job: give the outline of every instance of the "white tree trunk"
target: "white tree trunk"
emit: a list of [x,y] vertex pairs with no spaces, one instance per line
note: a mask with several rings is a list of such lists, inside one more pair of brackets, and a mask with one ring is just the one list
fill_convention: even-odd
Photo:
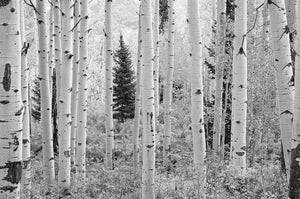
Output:
[[[79,57],[79,36],[80,30],[79,25],[81,25],[82,21],[78,23],[79,20],[81,15],[80,10],[80,0],[75,0],[74,3],[74,11],[73,15],[74,25],[75,27],[73,31],[73,61],[73,80],[72,84],[71,109],[72,118],[71,131],[71,164],[72,166],[75,162],[76,142],[77,120],[77,116],[78,88],[78,84],[80,84],[78,81],[78,77]],[[82,20],[86,20],[83,17]]]
[[28,80],[29,74],[29,68],[27,64],[27,54],[29,46],[29,43],[26,42],[25,33],[25,23],[24,18],[25,14],[24,9],[24,4],[22,0],[20,3],[20,21],[21,43],[22,47],[21,58],[21,80],[22,96],[22,100],[24,108],[23,123],[22,149],[23,166],[22,175],[22,179],[23,189],[28,191],[31,187],[31,166],[30,155],[31,157],[30,150],[30,122],[29,101],[29,97],[28,93],[29,89],[29,78]]
[[142,38],[142,91],[142,112],[143,134],[143,157],[142,180],[142,199],[155,199],[154,188],[155,159],[155,120],[154,95],[153,65],[154,63],[153,58],[154,54],[153,49],[153,39],[151,5],[151,0],[142,0],[141,3],[141,22],[142,30],[141,28]]
[[173,83],[174,63],[174,49],[175,27],[175,11],[174,4],[175,0],[169,0],[168,3],[168,61],[167,76],[165,84],[164,100],[165,104],[164,126],[163,157],[164,164],[167,164],[168,162],[169,157],[170,153],[171,133],[171,116],[173,87]]
[[278,92],[279,104],[279,108],[280,122],[282,143],[284,152],[284,156],[287,176],[289,181],[290,165],[290,156],[292,128],[293,108],[293,86],[290,85],[290,81],[292,77],[292,65],[290,49],[289,36],[288,32],[286,32],[287,23],[285,5],[283,0],[272,0],[273,3],[267,5],[270,12],[270,22],[273,45],[273,49],[275,61],[277,88]]
[[15,199],[20,198],[20,182],[22,174],[22,140],[23,116],[24,108],[22,103],[21,86],[21,53],[20,20],[20,2],[16,0],[12,0],[8,1],[0,1],[0,19],[1,23],[0,28],[0,77],[1,81],[0,92],[0,125],[1,129],[0,150],[0,198],[7,199]]
[[105,56],[106,74],[105,72],[106,79],[105,84],[106,82],[106,87],[105,108],[106,112],[105,116],[106,136],[107,136],[106,141],[106,164],[107,168],[112,169],[113,165],[113,160],[112,160],[114,144],[114,137],[113,118],[113,114],[112,109],[113,101],[112,70],[113,53],[112,44],[112,33],[111,28],[112,20],[111,16],[112,0],[105,0],[105,26],[104,30],[105,38]]
[[87,119],[87,94],[88,90],[87,85],[88,60],[88,3],[86,0],[81,0],[80,3],[81,7],[80,10],[80,14],[82,19],[80,23],[80,54],[79,69],[78,100],[78,104],[77,108],[78,112],[77,121],[77,139],[76,166],[76,170],[77,174],[80,179],[85,179],[86,169],[85,156],[86,158],[86,133],[87,125],[86,127]]
[[134,122],[133,141],[133,166],[136,172],[138,171],[139,161],[139,152],[140,152],[138,140],[139,140],[140,125],[141,107],[141,40],[142,42],[141,33],[141,10],[139,7],[139,18],[138,37],[138,43],[137,62],[137,66],[136,85],[135,106],[135,115]]
[[160,102],[159,101],[159,71],[160,65],[159,61],[160,61],[159,57],[160,51],[160,41],[159,26],[160,22],[159,7],[159,0],[155,0],[154,11],[154,27],[153,29],[154,39],[154,80],[155,92],[154,90],[155,106],[155,112],[156,118],[159,114],[159,106]]
[[213,135],[213,149],[216,153],[220,148],[220,140],[224,140],[223,136],[221,139],[221,135],[222,113],[222,103],[223,81],[224,60],[225,48],[225,43],[226,15],[226,0],[218,0],[217,17],[217,42],[216,49],[217,47],[216,60],[216,88],[215,101],[214,114]]
[[[298,179],[300,178],[300,164],[299,166],[300,152],[299,154],[300,146],[300,56],[298,55],[295,60],[295,94],[294,99],[293,126],[293,130],[291,142],[291,159],[290,184],[290,190],[289,197],[292,199],[296,199],[300,197],[300,184]],[[296,23],[295,21],[296,28],[296,32],[300,33],[300,0],[297,0],[297,4],[296,11],[297,9],[296,18]],[[300,34],[296,34],[295,46],[295,50],[299,55],[300,49]]]
[[247,107],[247,54],[247,39],[246,35],[247,31],[247,1],[236,1],[235,6],[234,41],[233,63],[233,67],[232,94],[232,110],[231,133],[231,146],[230,157],[231,165],[234,171],[239,175],[243,175],[246,170],[246,129]]
[[44,169],[46,180],[48,186],[53,186],[55,177],[54,168],[54,161],[53,142],[53,138],[51,122],[51,114],[52,112],[50,94],[49,77],[49,73],[47,51],[48,53],[47,45],[47,41],[48,37],[46,23],[46,8],[45,1],[37,1],[36,6],[37,11],[36,18],[37,16],[38,36],[38,43],[39,77],[40,82],[41,104],[41,122],[43,149],[43,159]]
[[60,114],[59,119],[60,119],[58,136],[59,134],[59,163],[58,184],[60,188],[68,189],[70,186],[70,157],[71,125],[71,102],[72,80],[72,64],[73,54],[72,56],[73,45],[71,32],[72,26],[72,9],[73,1],[66,0],[61,2],[61,8],[62,16],[61,14],[62,27],[61,31],[62,37],[61,36],[62,51],[62,67],[60,72],[61,74],[60,100],[59,101]]
[[48,45],[49,47],[48,56],[48,60],[49,76],[48,80],[49,79],[50,97],[52,103],[52,88],[53,80],[52,82],[53,74],[53,58],[54,50],[53,45],[54,47],[54,42],[53,37],[54,39],[53,33],[54,23],[53,8],[54,10],[53,6],[50,6],[49,17],[49,41]]
[[188,15],[187,20],[189,28],[189,35],[191,50],[190,54],[191,64],[190,70],[191,88],[191,118],[192,122],[193,144],[193,150],[194,154],[193,156],[194,166],[199,175],[200,179],[204,179],[200,184],[201,196],[200,194],[199,198],[205,198],[205,167],[204,162],[206,155],[206,146],[204,125],[203,110],[203,95],[202,64],[202,44],[200,26],[199,8],[199,4],[198,0],[188,0],[187,7],[187,11]]

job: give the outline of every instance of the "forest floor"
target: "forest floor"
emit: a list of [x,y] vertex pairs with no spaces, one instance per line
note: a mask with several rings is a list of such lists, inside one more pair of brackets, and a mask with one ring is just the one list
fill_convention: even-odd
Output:
[[[192,139],[191,132],[179,128],[173,133],[171,149],[171,161],[166,167],[162,163],[162,149],[161,132],[157,136],[156,161],[156,177],[155,182],[157,199],[199,199],[199,184],[206,180],[207,196],[208,199],[287,199],[288,188],[285,175],[281,172],[280,153],[278,143],[270,154],[266,155],[266,146],[261,146],[255,153],[255,160],[252,166],[247,169],[247,174],[243,177],[237,177],[229,170],[228,161],[228,153],[225,157],[226,160],[221,162],[217,156],[208,153],[206,161],[207,168],[206,177],[197,176],[193,170],[192,163]],[[72,187],[69,198],[84,199],[94,198],[105,199],[141,199],[141,174],[137,177],[132,166],[132,147],[130,134],[132,125],[132,121],[125,124],[120,127],[115,137],[114,166],[114,170],[107,170],[104,165],[105,136],[103,123],[98,121],[95,123],[91,122],[93,126],[88,128],[87,147],[87,182],[76,182],[72,181]],[[42,154],[40,153],[32,159],[32,185],[31,198],[58,198],[58,188],[54,187],[50,192],[46,187],[43,179],[42,170]],[[32,140],[32,147],[34,151],[41,143],[41,136],[37,126],[33,129]],[[56,162],[56,171],[58,166]]]

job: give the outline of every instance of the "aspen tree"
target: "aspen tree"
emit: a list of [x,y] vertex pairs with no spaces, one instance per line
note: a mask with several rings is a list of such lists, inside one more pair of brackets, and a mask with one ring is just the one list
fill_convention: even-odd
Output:
[[134,122],[133,141],[133,166],[136,172],[138,170],[139,156],[139,143],[138,143],[140,128],[141,99],[141,44],[142,40],[141,35],[141,9],[139,6],[139,18],[138,37],[138,42],[137,61],[137,66],[136,85],[135,105],[135,115]]
[[80,18],[80,0],[75,0],[74,2],[73,21],[74,19],[73,38],[73,78],[72,82],[71,111],[72,116],[71,133],[71,164],[72,166],[75,162],[76,141],[77,120],[77,116],[78,88],[78,84],[80,84],[78,81],[78,77],[79,57],[79,35],[80,31],[79,24],[77,23],[81,23],[83,22],[79,22]]
[[141,22],[142,30],[141,28],[142,38],[142,77],[142,113],[143,135],[143,157],[142,180],[142,199],[155,199],[154,188],[155,159],[155,120],[154,95],[153,65],[154,63],[153,58],[154,54],[153,49],[153,37],[151,4],[151,0],[142,0],[141,3]]
[[246,128],[247,106],[247,59],[246,55],[247,51],[246,47],[247,43],[246,33],[247,33],[247,1],[235,1],[235,6],[234,39],[233,64],[232,97],[232,110],[231,133],[231,146],[230,157],[231,165],[235,172],[241,175],[243,175],[246,169]]
[[275,62],[276,74],[276,81],[278,93],[279,109],[281,136],[283,148],[287,176],[289,182],[290,164],[290,160],[291,152],[290,154],[291,142],[292,129],[293,107],[293,87],[290,82],[292,78],[292,65],[289,40],[289,35],[287,29],[287,21],[286,16],[285,5],[283,0],[272,0],[268,2],[268,7],[270,14],[270,26],[273,44],[273,50]]
[[190,55],[191,63],[190,71],[191,87],[191,114],[193,141],[193,156],[194,166],[196,171],[199,175],[200,179],[204,179],[200,186],[201,198],[205,198],[205,191],[202,189],[205,189],[205,167],[204,162],[206,155],[206,146],[204,125],[203,110],[203,94],[202,63],[202,44],[200,27],[199,6],[198,0],[188,0],[187,5],[187,11],[188,15],[187,19],[189,30],[189,37],[191,49]]
[[112,158],[112,154],[114,146],[114,136],[113,119],[112,108],[113,102],[112,98],[113,98],[112,76],[112,62],[113,58],[112,41],[111,25],[112,21],[111,16],[112,0],[105,0],[105,26],[104,30],[105,38],[105,58],[106,72],[105,74],[106,78],[105,82],[106,87],[105,108],[106,112],[105,116],[106,136],[107,136],[106,141],[106,164],[107,168],[112,169],[113,165]]
[[217,15],[217,42],[216,49],[217,47],[216,60],[216,88],[215,101],[214,114],[213,135],[213,150],[217,151],[220,147],[220,142],[224,140],[224,138],[221,134],[222,114],[222,94],[223,88],[222,90],[223,84],[223,68],[224,64],[223,63],[225,51],[225,39],[226,17],[226,0],[218,0]]
[[29,68],[27,64],[27,54],[29,47],[29,43],[26,42],[25,33],[25,28],[24,5],[23,1],[20,1],[20,22],[21,42],[22,46],[21,57],[21,78],[22,100],[24,109],[23,122],[22,148],[23,167],[22,174],[22,183],[25,190],[30,189],[31,183],[31,177],[30,144],[30,124],[29,101],[28,91],[29,81]]
[[0,0],[0,19],[1,23],[0,28],[0,77],[1,81],[0,92],[0,126],[1,130],[0,149],[0,198],[11,199],[16,199],[20,198],[20,183],[22,172],[22,135],[23,123],[22,125],[24,107],[22,103],[21,86],[21,49],[20,24],[20,1],[16,0],[12,0],[8,1],[4,0]]
[[170,155],[171,131],[171,115],[173,87],[173,83],[174,63],[174,46],[175,24],[175,11],[174,4],[175,0],[168,0],[168,61],[167,76],[165,84],[165,93],[164,91],[165,96],[164,97],[165,107],[164,124],[165,122],[164,129],[164,138],[163,155],[163,159],[165,165],[168,161],[169,155]]
[[155,106],[155,113],[157,117],[159,114],[159,103],[160,105],[159,98],[159,71],[160,65],[159,61],[160,61],[159,57],[160,51],[160,41],[159,26],[160,22],[159,7],[159,0],[155,0],[154,11],[154,24],[153,28],[154,40],[154,80],[154,86],[155,92],[154,90]]
[[49,76],[48,80],[49,79],[50,97],[52,103],[52,88],[53,80],[52,82],[53,74],[53,55],[54,47],[53,49],[54,44],[53,35],[54,21],[53,10],[53,6],[50,6],[49,17],[49,40],[48,47],[49,45],[48,56],[48,60]]
[[217,15],[215,14],[217,13],[216,10],[218,9],[217,4],[218,0],[212,0],[212,24],[213,26],[216,22]]
[[[289,181],[290,185],[289,197],[292,199],[298,199],[300,196],[300,183],[298,179],[300,178],[300,168],[299,161],[300,157],[299,153],[300,147],[300,138],[299,140],[300,134],[300,57],[298,52],[300,52],[300,35],[296,34],[295,46],[295,50],[298,55],[295,58],[295,92],[294,99],[293,126],[293,130],[291,142],[291,164],[290,183]],[[296,15],[296,32],[300,32],[300,0],[297,0]]]
[[81,20],[80,23],[80,52],[79,71],[78,94],[78,104],[77,108],[78,112],[77,121],[77,139],[76,166],[76,170],[79,178],[85,179],[86,167],[85,161],[86,153],[86,131],[87,125],[86,127],[87,119],[87,94],[88,90],[87,85],[88,60],[88,17],[88,2],[85,0],[81,0],[80,3],[81,6],[80,11]]
[[46,23],[46,1],[42,0],[37,0],[36,5],[37,12],[36,15],[37,19],[38,35],[38,48],[39,78],[40,82],[41,104],[41,126],[43,134],[42,133],[43,151],[43,158],[44,170],[47,184],[51,187],[54,183],[55,176],[54,169],[54,161],[53,142],[53,138],[51,122],[51,114],[52,112],[50,95],[49,74],[48,62],[47,51],[48,53],[47,45],[47,41],[48,37]]
[[59,136],[59,163],[58,184],[60,188],[68,189],[70,186],[70,156],[71,122],[71,102],[72,80],[72,57],[73,59],[72,50],[73,49],[72,42],[72,37],[71,33],[72,25],[72,0],[61,1],[61,18],[62,24],[61,31],[62,58],[61,79],[60,96],[59,105],[60,111]]

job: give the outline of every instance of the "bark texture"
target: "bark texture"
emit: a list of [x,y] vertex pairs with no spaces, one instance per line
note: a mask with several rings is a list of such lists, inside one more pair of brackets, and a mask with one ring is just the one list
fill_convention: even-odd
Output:
[[12,0],[8,1],[0,1],[0,19],[1,23],[0,28],[0,78],[2,83],[0,87],[0,127],[1,131],[0,148],[0,198],[11,199],[20,198],[20,182],[22,174],[22,136],[23,126],[22,124],[24,108],[22,103],[21,86],[21,53],[20,20],[20,2],[16,0]]
[[142,0],[141,3],[141,22],[142,30],[141,28],[142,36],[142,100],[142,112],[143,134],[143,156],[142,179],[142,199],[155,199],[154,184],[155,162],[155,121],[154,96],[153,64],[154,64],[153,58],[154,54],[153,49],[153,40],[151,2],[150,0]]

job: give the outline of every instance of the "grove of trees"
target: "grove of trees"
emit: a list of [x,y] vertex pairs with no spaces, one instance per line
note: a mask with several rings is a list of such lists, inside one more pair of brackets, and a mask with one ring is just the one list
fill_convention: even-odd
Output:
[[242,198],[248,199],[269,198],[300,199],[300,101],[300,51],[300,0],[201,0],[98,0],[0,0],[0,199],[39,198],[126,198],[134,199],[185,198],[207,199]]

